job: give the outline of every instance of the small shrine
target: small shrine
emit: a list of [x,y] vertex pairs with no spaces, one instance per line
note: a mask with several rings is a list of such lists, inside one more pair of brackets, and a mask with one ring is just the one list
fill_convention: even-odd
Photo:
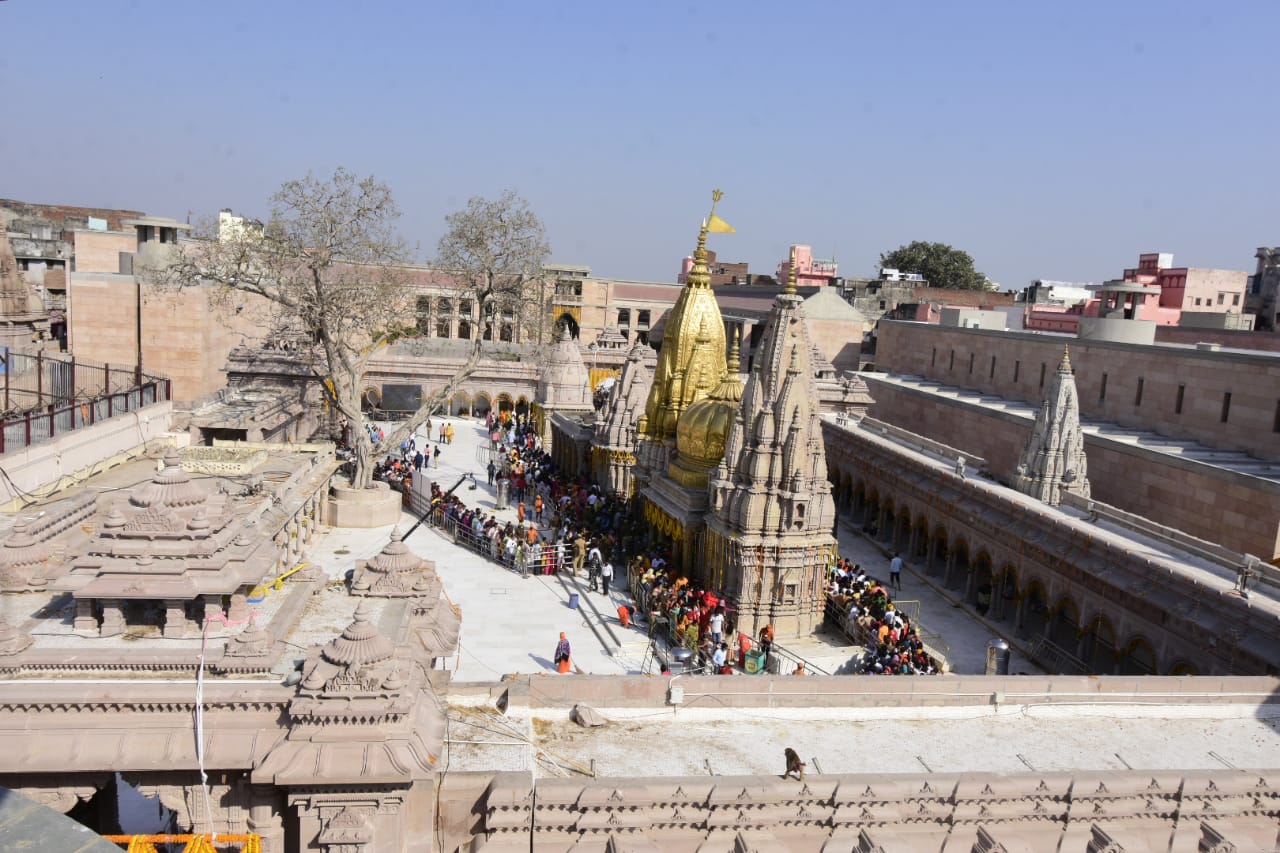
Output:
[[257,530],[250,519],[234,511],[225,492],[210,492],[182,468],[179,452],[170,449],[158,474],[111,509],[86,547],[51,584],[51,588],[71,592],[76,601],[75,631],[85,636],[111,636],[123,633],[128,624],[150,624],[146,604],[163,607],[163,636],[170,639],[186,636],[189,626],[188,605],[204,609],[195,613],[196,619],[222,613],[228,597],[227,616],[235,622],[247,618],[247,593],[277,565],[278,548]]
[[435,564],[415,555],[402,540],[401,533],[398,526],[392,530],[389,542],[379,554],[367,561],[358,561],[352,578],[350,592],[355,596],[402,597],[428,596],[434,591],[437,598],[441,585],[435,571]]

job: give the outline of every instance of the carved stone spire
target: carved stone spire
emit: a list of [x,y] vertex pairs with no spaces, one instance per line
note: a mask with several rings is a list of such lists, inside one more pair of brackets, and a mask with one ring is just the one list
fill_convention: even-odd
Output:
[[831,533],[835,517],[821,428],[818,395],[811,355],[813,347],[800,297],[789,286],[777,296],[757,351],[756,366],[748,380],[725,443],[724,459],[713,471],[709,482],[708,553],[718,555],[719,564],[710,567],[711,581],[740,612],[740,627],[753,633],[769,622],[781,636],[809,634],[821,625],[827,555],[834,542]]
[[1059,505],[1062,491],[1067,491],[1085,498],[1090,496],[1083,436],[1079,422],[1078,398],[1068,348],[1064,347],[1063,357],[1050,385],[1046,398],[1037,414],[1030,438],[1019,460],[1014,483],[1015,488],[1050,505]]

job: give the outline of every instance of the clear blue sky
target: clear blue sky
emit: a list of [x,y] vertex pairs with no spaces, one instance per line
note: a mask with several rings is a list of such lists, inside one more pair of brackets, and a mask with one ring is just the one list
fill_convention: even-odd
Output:
[[1009,289],[1038,277],[1097,281],[1116,276],[1143,251],[1172,251],[1178,264],[1252,270],[1255,247],[1280,243],[1277,179],[1280,2],[923,3],[637,2],[149,2],[0,1],[0,83],[7,114],[0,128],[0,195],[32,201],[132,208],[182,218],[226,208],[261,216],[271,193],[283,180],[340,166],[387,181],[403,210],[402,230],[428,260],[448,214],[471,196],[515,188],[546,221],[555,261],[587,264],[604,276],[673,281],[716,186],[727,193],[719,211],[739,232],[713,238],[721,257],[770,273],[791,242],[810,243],[822,257],[835,253],[846,276],[871,274],[880,251],[916,239],[948,242],[972,253],[980,269]]

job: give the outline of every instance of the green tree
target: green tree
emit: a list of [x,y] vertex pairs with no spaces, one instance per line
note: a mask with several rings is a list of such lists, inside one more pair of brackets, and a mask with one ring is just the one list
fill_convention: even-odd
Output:
[[905,273],[917,273],[923,276],[932,287],[971,290],[983,290],[987,288],[987,277],[975,269],[973,259],[968,253],[943,243],[914,241],[880,255],[880,267],[896,269]]

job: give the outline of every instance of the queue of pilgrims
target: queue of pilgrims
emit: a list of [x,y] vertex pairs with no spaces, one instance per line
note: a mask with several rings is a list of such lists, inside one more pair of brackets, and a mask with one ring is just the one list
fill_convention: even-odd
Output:
[[[616,613],[625,628],[640,611],[673,644],[691,650],[706,670],[728,675],[752,642],[768,655],[773,642],[772,626],[766,625],[754,639],[737,634],[735,613],[717,592],[700,587],[670,566],[671,552],[663,545],[645,548],[642,527],[629,501],[605,493],[584,477],[563,476],[545,451],[531,418],[506,412],[487,413],[486,430],[499,461],[488,463],[488,483],[505,480],[516,509],[516,522],[505,521],[432,483],[432,524],[449,532],[457,542],[523,575],[549,575],[564,571],[587,578],[590,590],[609,597],[611,588],[629,591],[635,604],[619,600]],[[846,631],[866,646],[854,670],[870,674],[933,674],[940,671],[908,617],[895,608],[884,584],[850,561],[838,558],[828,569],[827,593],[844,615]],[[439,464],[440,446],[418,448],[412,436],[401,446],[399,456],[389,455],[375,467],[375,476],[399,488],[407,488],[413,471]],[[441,428],[440,443],[452,443],[453,427]],[[424,423],[428,438],[432,434],[432,422]],[[726,638],[737,638],[733,651]],[[793,674],[805,674],[801,664]]]

